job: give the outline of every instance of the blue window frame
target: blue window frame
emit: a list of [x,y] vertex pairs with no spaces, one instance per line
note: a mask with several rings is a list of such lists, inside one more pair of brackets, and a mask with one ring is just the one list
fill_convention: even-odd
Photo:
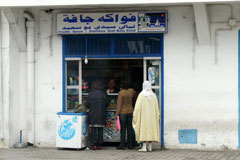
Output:
[[153,56],[151,57],[161,56],[163,51],[163,34],[140,34],[142,35],[134,34],[130,34],[126,35],[122,34],[123,35],[73,35],[63,36],[63,42],[64,48],[63,52],[65,57],[82,57],[87,56],[90,58],[119,57],[142,57]]
[[238,31],[238,104],[239,102],[238,107],[238,147],[240,151],[240,31]]

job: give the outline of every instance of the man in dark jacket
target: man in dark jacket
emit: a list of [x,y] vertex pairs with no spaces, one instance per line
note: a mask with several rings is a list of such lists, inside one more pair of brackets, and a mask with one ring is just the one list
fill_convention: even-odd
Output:
[[91,133],[90,138],[93,145],[93,149],[95,150],[97,149],[101,150],[103,141],[103,127],[105,126],[106,120],[106,111],[108,104],[108,98],[106,92],[102,91],[103,90],[103,86],[102,81],[98,80],[95,80],[93,83],[92,87],[93,91],[90,92],[87,99],[87,107],[89,108],[88,121],[89,126],[91,130]]

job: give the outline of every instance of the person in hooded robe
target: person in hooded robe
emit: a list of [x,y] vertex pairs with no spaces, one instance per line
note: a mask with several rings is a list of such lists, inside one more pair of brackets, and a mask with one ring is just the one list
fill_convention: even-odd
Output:
[[155,94],[153,92],[151,88],[151,84],[148,80],[143,83],[143,89],[139,95],[136,102],[133,114],[133,127],[135,131],[136,139],[139,143],[143,143],[142,149],[138,150],[144,152],[148,151],[152,151],[152,142],[158,142],[160,141],[159,126],[159,121],[160,113],[159,111],[157,98]]

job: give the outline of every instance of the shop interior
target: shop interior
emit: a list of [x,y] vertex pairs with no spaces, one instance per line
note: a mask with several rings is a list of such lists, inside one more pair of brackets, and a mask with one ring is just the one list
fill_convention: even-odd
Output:
[[91,84],[93,80],[100,79],[103,81],[104,87],[107,91],[108,86],[108,82],[110,79],[114,79],[115,83],[115,87],[119,90],[120,90],[120,86],[121,80],[126,80],[131,83],[132,87],[136,86],[139,84],[141,85],[143,81],[143,60],[141,59],[105,59],[103,60],[99,59],[91,60],[91,58],[87,64],[83,63],[82,66],[82,82],[83,86],[87,84],[87,87],[83,87],[82,92],[84,93],[88,93],[91,89]]

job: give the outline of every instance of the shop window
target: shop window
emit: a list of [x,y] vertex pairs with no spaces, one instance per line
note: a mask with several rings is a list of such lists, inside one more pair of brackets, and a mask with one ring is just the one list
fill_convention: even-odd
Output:
[[67,111],[74,111],[75,105],[78,105],[79,103],[79,89],[67,89]]
[[68,61],[67,64],[67,85],[70,86],[74,86],[79,85],[79,80],[78,82],[79,76],[79,65],[78,61]]
[[79,103],[79,61],[67,61],[66,64],[66,86],[67,84],[66,89],[66,110],[69,111],[73,111],[75,107],[75,105],[78,105]]

